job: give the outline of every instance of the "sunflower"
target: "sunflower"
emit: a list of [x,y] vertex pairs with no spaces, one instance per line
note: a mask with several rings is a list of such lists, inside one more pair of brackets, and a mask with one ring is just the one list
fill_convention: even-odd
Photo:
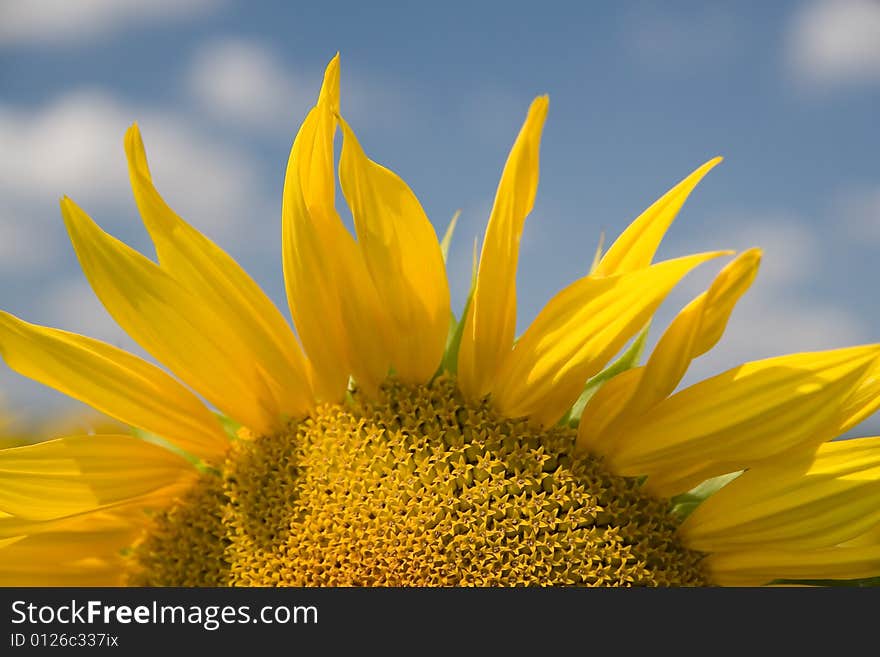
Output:
[[[0,314],[0,352],[14,371],[49,385],[134,428],[134,432],[70,436],[0,451],[0,575],[4,584],[157,585],[754,585],[793,580],[852,580],[880,575],[880,437],[833,441],[880,406],[880,345],[869,345],[751,362],[676,392],[690,362],[716,345],[737,302],[754,280],[762,254],[755,248],[733,257],[709,286],[675,317],[645,362],[639,365],[649,319],[676,284],[702,262],[732,254],[718,250],[651,264],[661,239],[692,190],[720,157],[695,170],[637,218],[595,262],[592,271],[557,294],[517,338],[515,275],[520,237],[537,191],[540,140],[549,99],[535,98],[503,169],[467,303],[458,320],[452,316],[445,264],[451,229],[441,244],[415,195],[399,176],[368,158],[339,109],[339,56],[328,65],[320,94],[294,140],[283,189],[282,240],[284,281],[296,336],[278,309],[229,255],[175,214],[154,187],[138,127],[128,129],[125,145],[134,197],[158,255],[154,262],[102,231],[71,199],[61,200],[62,214],[84,273],[111,316],[168,371],[103,342]],[[354,219],[355,239],[337,215],[334,138],[343,133],[338,178]]]

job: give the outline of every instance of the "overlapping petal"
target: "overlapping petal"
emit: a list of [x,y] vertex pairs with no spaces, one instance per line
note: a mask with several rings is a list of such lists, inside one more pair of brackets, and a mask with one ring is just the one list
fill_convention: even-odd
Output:
[[436,372],[444,351],[449,324],[450,298],[444,263],[437,235],[414,193],[398,175],[369,159],[363,151],[354,133],[345,121],[340,120],[344,138],[340,162],[339,175],[342,188],[352,212],[359,244],[383,306],[390,320],[389,327],[392,333],[389,343],[391,366],[401,380],[410,383],[426,383]]
[[318,103],[309,113],[294,141],[285,178],[282,211],[282,247],[285,283],[291,312],[300,338],[313,367],[317,396],[328,401],[341,401],[351,374],[362,388],[374,392],[387,374],[390,366],[389,331],[380,298],[358,245],[342,223],[335,209],[335,178],[333,143],[339,107],[339,64],[337,55],[328,65]]
[[679,532],[686,544],[694,549],[706,552],[765,549],[784,550],[808,550],[832,547],[858,537],[880,524],[880,436],[825,443],[814,453],[787,455],[758,463],[703,502],[680,527]]
[[273,402],[270,381],[251,350],[214,310],[153,262],[103,231],[78,207],[69,199],[63,199],[62,212],[81,266],[95,293],[119,325],[139,344],[224,413],[260,433],[269,433],[281,424],[281,411]]
[[616,427],[605,461],[613,471],[626,476],[648,476],[647,486],[655,495],[670,496],[683,492],[704,479],[742,469],[764,459],[798,448],[814,448],[834,435],[841,422],[841,410],[875,365],[880,349],[876,344],[837,350],[797,354],[748,363],[694,385],[661,402],[644,414]]
[[302,416],[313,406],[313,395],[307,364],[290,328],[277,308],[253,280],[234,259],[205,236],[182,219],[167,205],[153,185],[142,140],[136,124],[126,132],[125,145],[133,193],[145,225],[155,245],[160,266],[205,305],[210,307],[220,319],[251,350],[251,356],[265,379],[265,389],[273,398],[272,404],[285,415]]
[[192,482],[197,472],[188,461],[164,448],[132,436],[116,435],[97,435],[93,436],[72,436],[0,451],[0,477],[4,483],[0,490],[0,512],[32,520],[48,520],[72,516],[175,490]]
[[631,420],[664,399],[674,391],[694,359],[710,350],[719,340],[735,305],[754,280],[760,263],[761,253],[759,249],[751,249],[741,254],[721,270],[708,289],[692,301],[677,315],[658,342],[645,366],[628,370],[605,384],[588,403],[579,426],[578,447],[600,453],[613,449],[609,434],[614,423],[622,418]]
[[880,545],[874,544],[869,546],[828,548],[820,550],[760,549],[726,552],[708,555],[703,561],[703,567],[714,584],[722,586],[757,586],[771,583],[777,580],[846,580],[876,577],[880,569]]
[[493,402],[501,413],[510,417],[530,416],[537,424],[551,424],[557,421],[579,396],[585,381],[598,372],[627,341],[640,330],[674,286],[696,266],[726,252],[716,252],[690,256],[667,261],[648,268],[617,276],[599,278],[587,276],[566,288],[551,300],[521,337],[503,365],[492,393]]
[[0,586],[115,586],[123,584],[126,572],[123,550],[132,544],[149,520],[143,508],[136,508],[125,514],[114,511],[87,512],[76,516],[46,521],[25,520],[14,516],[0,516]]
[[221,457],[228,445],[228,441],[217,419],[191,392],[159,368],[131,354],[103,342],[63,331],[29,324],[0,311],[0,354],[15,371],[54,388],[123,422],[168,439],[181,448],[201,458],[215,460]]

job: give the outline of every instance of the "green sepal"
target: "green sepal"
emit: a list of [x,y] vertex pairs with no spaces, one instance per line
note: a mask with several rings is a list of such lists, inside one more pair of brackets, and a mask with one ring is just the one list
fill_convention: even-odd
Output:
[[448,259],[448,255],[452,237],[462,210],[457,210],[452,217],[448,226],[440,243],[441,252],[444,263],[446,263]]
[[696,507],[728,483],[742,474],[742,471],[737,471],[708,479],[689,491],[676,496],[671,499],[672,508],[672,512],[682,521],[690,515]]
[[201,469],[202,463],[201,459],[190,453],[182,449],[174,443],[160,436],[144,430],[134,427],[130,427],[131,434],[138,439],[154,444],[182,457],[194,465],[196,468]]
[[576,428],[580,421],[583,412],[587,403],[598,390],[609,380],[620,373],[638,366],[644,351],[650,326],[650,321],[642,330],[633,342],[621,356],[613,363],[587,381],[582,392],[576,401],[560,421],[560,425]]
[[220,413],[213,413],[230,440],[238,440],[238,431],[242,428],[242,424]]
[[[452,312],[450,316],[450,322],[445,351],[439,370],[438,375],[444,372],[455,374],[457,370],[458,356],[465,323],[474,294],[477,275],[477,241],[475,238],[473,250],[472,277],[469,292],[459,320]],[[451,230],[458,215],[455,216],[449,230]]]
[[596,269],[600,263],[602,258],[605,240],[605,231],[601,230],[599,240],[597,246],[591,266],[589,270],[589,274],[592,274]]

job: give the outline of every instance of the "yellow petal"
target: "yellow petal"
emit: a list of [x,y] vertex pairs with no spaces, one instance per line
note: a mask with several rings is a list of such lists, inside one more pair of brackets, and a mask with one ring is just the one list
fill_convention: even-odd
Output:
[[703,502],[678,529],[683,541],[692,549],[709,552],[771,548],[804,550],[829,547],[858,537],[880,523],[880,437],[824,443],[816,452],[781,456],[755,465]]
[[620,425],[612,439],[613,446],[606,454],[606,462],[613,471],[624,476],[648,475],[647,488],[657,495],[669,496],[682,492],[656,483],[686,469],[705,464],[704,475],[709,477],[744,468],[764,459],[792,449],[814,447],[829,439],[839,424],[842,404],[860,384],[880,353],[880,346],[870,345],[830,351],[797,354],[748,363],[694,385],[659,403],[646,413]]
[[846,579],[857,579],[875,577],[880,573],[880,544],[871,546],[848,548],[838,547],[821,550],[787,550],[759,549],[720,553],[707,556],[702,563],[712,582],[724,586],[755,586],[765,584],[777,579],[805,580]]
[[151,519],[141,506],[128,505],[132,507],[125,512],[93,511],[61,519],[45,521],[24,520],[13,516],[0,517],[0,586],[117,586],[123,583],[126,564],[121,551],[132,545]]
[[550,301],[519,340],[500,371],[492,396],[494,404],[501,413],[509,417],[530,416],[536,423],[545,425],[555,423],[578,397],[586,380],[598,372],[604,365],[647,321],[669,292],[688,272],[701,263],[725,253],[718,252],[690,256],[664,262],[649,268],[619,276],[600,278],[587,276],[566,288]]
[[275,404],[282,413],[293,416],[305,415],[311,408],[313,395],[309,379],[309,370],[292,331],[277,308],[234,259],[182,219],[166,204],[152,183],[142,139],[136,124],[126,132],[125,145],[132,187],[139,210],[156,248],[160,266],[204,304],[211,307],[224,324],[238,335],[241,342],[249,347],[252,359],[266,375],[266,386],[275,398]]
[[692,360],[710,350],[720,339],[734,306],[749,287],[756,276],[761,256],[760,249],[751,249],[738,256],[719,273],[707,291],[692,301],[673,321],[656,346],[645,366],[645,373],[636,396],[642,407],[651,406],[671,394],[680,382]]
[[749,287],[756,276],[761,256],[760,249],[752,249],[741,254],[721,271],[707,290],[696,298],[677,315],[658,342],[645,366],[629,372],[623,380],[606,384],[607,393],[595,395],[587,405],[579,431],[578,446],[600,452],[613,448],[604,432],[610,431],[614,422],[644,412],[671,394],[679,384],[693,359],[709,351],[720,339],[734,306]]
[[624,419],[646,369],[642,366],[627,370],[619,374],[603,385],[587,403],[582,414],[578,427],[577,448],[597,454],[605,453],[612,446],[608,439],[609,429],[620,417]]
[[840,422],[835,430],[835,434],[842,435],[860,423],[880,408],[880,359],[878,359],[853,393],[843,404]]
[[607,251],[594,272],[595,276],[607,276],[625,273],[649,266],[663,237],[689,195],[705,175],[713,168],[722,161],[722,157],[716,157],[701,166],[669,191],[632,222]]
[[539,175],[539,150],[542,131],[549,105],[548,97],[544,96],[535,99],[531,105],[525,122],[508,156],[495,197],[482,250],[474,296],[466,317],[459,354],[458,369],[458,384],[464,395],[471,400],[479,399],[490,391],[499,369],[513,346],[516,324],[516,274],[520,240],[526,216],[531,212],[536,194]]
[[73,436],[0,451],[0,511],[27,519],[44,520],[73,515],[141,498],[170,487],[186,486],[197,472],[186,460],[166,449],[131,436],[117,435],[97,435],[93,436]]
[[84,272],[97,296],[120,326],[146,350],[223,412],[258,433],[270,433],[281,423],[280,412],[267,392],[267,378],[259,363],[255,363],[250,350],[214,311],[151,261],[103,231],[69,199],[64,198],[61,205],[67,228]]
[[124,584],[125,570],[125,560],[119,552],[98,556],[83,556],[73,559],[69,554],[86,555],[90,552],[94,555],[96,550],[106,550],[109,544],[121,548],[133,539],[133,533],[110,535],[99,533],[74,536],[68,533],[54,535],[50,534],[24,537],[0,548],[0,586],[32,587],[36,586],[55,587],[89,587],[120,586]]
[[36,520],[8,514],[0,512],[0,542],[10,539],[30,535],[49,533],[58,535],[68,531],[78,532],[89,531],[120,531],[132,527],[144,527],[150,520],[150,512],[165,506],[170,502],[177,489],[173,486],[158,491],[150,495],[102,507],[98,510],[89,510],[79,513],[56,518]]
[[290,308],[298,333],[314,369],[315,386],[318,397],[328,401],[339,401],[345,393],[350,375],[354,375],[359,385],[373,392],[385,377],[389,368],[388,332],[379,297],[357,244],[342,223],[335,209],[335,182],[333,140],[336,127],[334,108],[338,108],[338,56],[328,65],[318,105],[310,111],[296,137],[291,153],[285,178],[282,211],[282,244],[285,284]]
[[190,392],[162,370],[131,354],[105,343],[63,331],[26,323],[4,312],[0,312],[0,352],[8,365],[18,373],[52,387],[125,423],[166,438],[182,449],[202,458],[215,460],[223,455],[229,442],[215,416]]
[[401,380],[410,383],[426,383],[436,372],[444,350],[449,324],[450,302],[444,263],[436,234],[416,196],[401,178],[391,171],[369,159],[363,151],[354,133],[345,121],[340,119],[344,138],[339,169],[340,183],[352,212],[360,246],[381,301],[392,321],[391,365]]

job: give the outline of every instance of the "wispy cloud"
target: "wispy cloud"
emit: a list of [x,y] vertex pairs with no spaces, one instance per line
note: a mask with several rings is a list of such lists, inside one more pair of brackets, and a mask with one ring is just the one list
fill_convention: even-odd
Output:
[[[286,60],[270,45],[260,41],[231,36],[204,41],[195,51],[184,74],[186,90],[200,112],[230,127],[237,127],[256,132],[292,134],[316,99],[321,84],[324,62],[312,67]],[[343,53],[342,66],[342,112],[356,129],[363,126],[378,127],[398,126],[407,114],[399,109],[406,106],[398,81],[359,70],[350,73]],[[327,51],[327,61],[334,53]]]
[[84,207],[130,208],[132,203],[122,144],[123,132],[137,119],[145,139],[153,173],[161,190],[173,207],[195,224],[213,235],[229,233],[245,220],[259,194],[255,166],[246,153],[218,143],[202,133],[194,120],[181,114],[129,105],[104,91],[80,90],[57,98],[44,106],[26,109],[0,105],[0,140],[4,145],[4,157],[0,159],[0,194],[14,209],[27,212],[27,219],[35,215],[57,217],[57,198],[67,193]]
[[875,0],[817,0],[803,6],[793,17],[789,29],[786,52],[789,66],[798,80],[804,83],[821,86],[841,83],[880,82],[880,3]]
[[280,125],[291,124],[295,118],[304,114],[315,93],[313,80],[302,81],[286,67],[271,49],[260,43],[232,38],[212,41],[202,45],[195,53],[186,75],[188,89],[203,111],[218,119],[271,130]]
[[[685,381],[691,383],[747,361],[802,351],[822,350],[856,344],[864,341],[868,332],[860,319],[844,308],[809,293],[818,274],[815,263],[821,261],[819,244],[815,235],[801,219],[790,213],[777,211],[726,214],[714,224],[736,227],[725,234],[710,236],[715,247],[729,247],[741,251],[754,246],[760,247],[764,254],[760,271],[752,287],[740,301],[734,311],[722,340],[712,351],[695,361]],[[665,307],[654,331],[657,338],[665,326],[672,313],[705,288],[706,279],[690,278],[675,296],[671,308]],[[691,244],[681,252],[704,250],[707,244]]]
[[0,46],[38,45],[43,46],[81,44],[97,37],[104,36],[123,29],[148,23],[170,22],[195,17],[221,5],[219,0],[4,0],[0,5]]

